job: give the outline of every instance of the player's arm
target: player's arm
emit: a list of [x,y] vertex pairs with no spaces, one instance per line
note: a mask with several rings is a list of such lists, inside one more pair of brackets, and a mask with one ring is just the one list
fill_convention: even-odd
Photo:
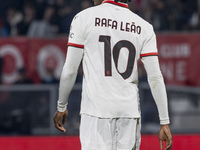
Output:
[[169,119],[168,110],[168,106],[166,90],[162,74],[161,73],[157,56],[150,56],[146,57],[142,57],[142,61],[144,65],[146,72],[147,72],[148,82],[150,86],[151,91],[155,101],[158,109],[161,127],[160,129],[159,136],[161,150],[163,149],[163,145],[162,142],[165,141],[167,146],[166,150],[171,150],[172,146],[172,137],[170,129],[168,124],[170,123]]
[[57,102],[57,111],[54,117],[54,123],[55,127],[61,131],[65,132],[66,131],[62,125],[58,122],[62,119],[62,124],[64,125],[68,113],[66,107],[68,103],[68,98],[71,91],[75,82],[79,66],[83,56],[83,49],[69,46],[68,48],[66,60],[62,70],[60,81],[59,90],[59,98]]

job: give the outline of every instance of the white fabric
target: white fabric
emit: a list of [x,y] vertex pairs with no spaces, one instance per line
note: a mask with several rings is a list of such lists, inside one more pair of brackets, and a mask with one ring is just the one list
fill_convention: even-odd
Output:
[[68,47],[67,55],[65,63],[63,67],[63,68],[60,80],[59,91],[59,98],[57,102],[57,110],[61,112],[64,112],[68,103],[68,98],[71,91],[75,82],[75,81],[77,74],[78,68],[80,64],[83,54],[83,50],[78,48],[72,47]]
[[[118,118],[123,117],[136,118],[140,118],[139,107],[139,100],[137,84],[138,83],[137,62],[140,56],[147,56],[157,54],[156,39],[152,26],[135,14],[126,8],[108,3],[105,3],[98,6],[87,9],[81,12],[74,17],[71,27],[69,38],[69,46],[66,62],[61,76],[58,105],[58,111],[65,111],[69,94],[73,86],[77,72],[81,59],[83,59],[83,69],[84,73],[83,82],[81,108],[81,114],[86,114],[102,118]],[[142,59],[148,74],[150,86],[154,97],[157,104],[162,125],[169,122],[167,106],[167,101],[163,79],[161,78],[160,69],[158,71],[158,61],[153,61],[152,65],[150,61],[145,61],[147,57],[142,58]],[[124,40],[135,47],[135,53],[134,64],[132,68],[127,67],[129,54],[133,48],[131,50],[123,45]],[[95,25],[95,18],[100,18],[101,22],[103,22],[103,18],[108,21],[117,23],[117,28],[111,28],[107,22],[108,27]],[[136,27],[141,27],[141,32],[135,33],[122,30],[120,24],[130,27],[133,22]],[[111,66],[111,70],[105,70],[105,56],[107,60],[106,54],[110,56]],[[122,74],[129,68],[130,75],[128,78],[124,79],[121,74]],[[119,57],[113,55],[116,54],[116,49],[120,46]],[[102,41],[101,36],[108,37]],[[113,59],[117,57],[117,63]],[[79,47],[77,49],[70,46]],[[110,50],[111,54],[107,54]]]
[[[132,12],[127,8],[107,3],[87,9],[81,12],[75,16],[72,23],[68,42],[84,46],[83,67],[84,72],[81,108],[81,113],[89,114],[94,116],[107,118],[114,117],[140,117],[138,109],[138,90],[137,85],[138,79],[137,66],[137,62],[140,57],[141,53],[157,52],[155,36],[151,25]],[[119,44],[118,47],[122,46],[117,59],[118,65],[115,66],[113,49],[119,41],[128,41],[135,49],[135,57],[131,54],[134,64],[132,68],[128,68],[130,73],[129,77],[125,79],[119,74],[122,73],[127,69],[128,58],[130,53],[128,49]],[[105,70],[105,56],[107,51],[111,51],[110,58],[111,66],[111,70]],[[110,37],[110,50],[104,50],[106,45],[99,37],[106,36]],[[111,22],[107,23],[107,27],[98,26],[94,21],[98,18],[102,21],[103,17],[106,20]],[[125,27],[131,28],[132,23],[138,30],[138,33],[123,31]],[[117,22],[117,29],[113,28],[108,25],[115,23]],[[105,76],[105,72],[112,73],[112,76]],[[139,32],[140,27],[142,32]]]
[[168,106],[167,102],[167,98],[166,89],[164,84],[163,77],[161,73],[158,61],[158,57],[156,56],[153,56],[149,57],[143,57],[142,60],[143,64],[144,62],[144,66],[146,70],[148,76],[148,80],[151,90],[153,96],[158,108],[159,116],[160,120],[160,124],[169,124]]
[[[138,119],[130,118],[113,118],[111,119],[99,118],[83,114],[81,116],[80,134],[81,146],[81,150],[139,150],[140,140],[140,130],[139,121]],[[137,147],[136,145],[137,142]]]

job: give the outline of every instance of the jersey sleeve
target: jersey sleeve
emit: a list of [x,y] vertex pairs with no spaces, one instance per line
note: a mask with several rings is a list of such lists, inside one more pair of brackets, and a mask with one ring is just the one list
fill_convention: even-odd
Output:
[[141,59],[144,65],[146,72],[147,72],[148,82],[149,83],[152,94],[157,106],[159,114],[160,122],[160,124],[168,124],[171,122],[169,121],[168,106],[167,95],[165,86],[162,74],[161,73],[159,65],[158,57],[154,56],[152,57],[144,57]]
[[146,31],[143,36],[144,40],[145,38],[143,45],[140,56],[141,57],[151,56],[158,55],[157,44],[156,40],[156,36],[153,29],[152,25],[149,25]]
[[68,47],[68,50],[66,60],[62,70],[59,87],[59,98],[57,102],[57,110],[60,112],[64,112],[68,103],[68,98],[75,82],[77,74],[78,68],[81,62],[83,54],[83,50],[81,50],[78,48],[72,47]]
[[68,42],[68,46],[71,46],[79,48],[84,48],[84,34],[83,27],[84,21],[82,21],[80,12],[79,14],[78,14],[73,18],[70,29],[69,37]]

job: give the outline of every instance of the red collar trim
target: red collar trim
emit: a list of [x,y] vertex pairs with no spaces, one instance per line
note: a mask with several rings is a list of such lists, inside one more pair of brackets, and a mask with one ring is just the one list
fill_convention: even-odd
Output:
[[128,5],[123,3],[117,2],[117,3],[111,0],[106,0],[102,2],[102,4],[105,3],[109,3],[120,6],[128,8]]

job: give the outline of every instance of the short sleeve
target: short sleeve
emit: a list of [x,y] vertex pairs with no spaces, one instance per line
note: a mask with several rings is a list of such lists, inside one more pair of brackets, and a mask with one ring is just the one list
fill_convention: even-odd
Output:
[[143,37],[145,38],[141,52],[140,57],[151,56],[158,55],[157,45],[156,36],[153,29],[152,25],[149,25],[149,26]]
[[83,23],[84,23],[81,18],[81,14],[80,13],[78,14],[73,18],[70,29],[69,37],[68,42],[68,46],[72,46],[80,48],[84,48],[84,34],[83,30],[84,32],[83,27],[84,26]]

